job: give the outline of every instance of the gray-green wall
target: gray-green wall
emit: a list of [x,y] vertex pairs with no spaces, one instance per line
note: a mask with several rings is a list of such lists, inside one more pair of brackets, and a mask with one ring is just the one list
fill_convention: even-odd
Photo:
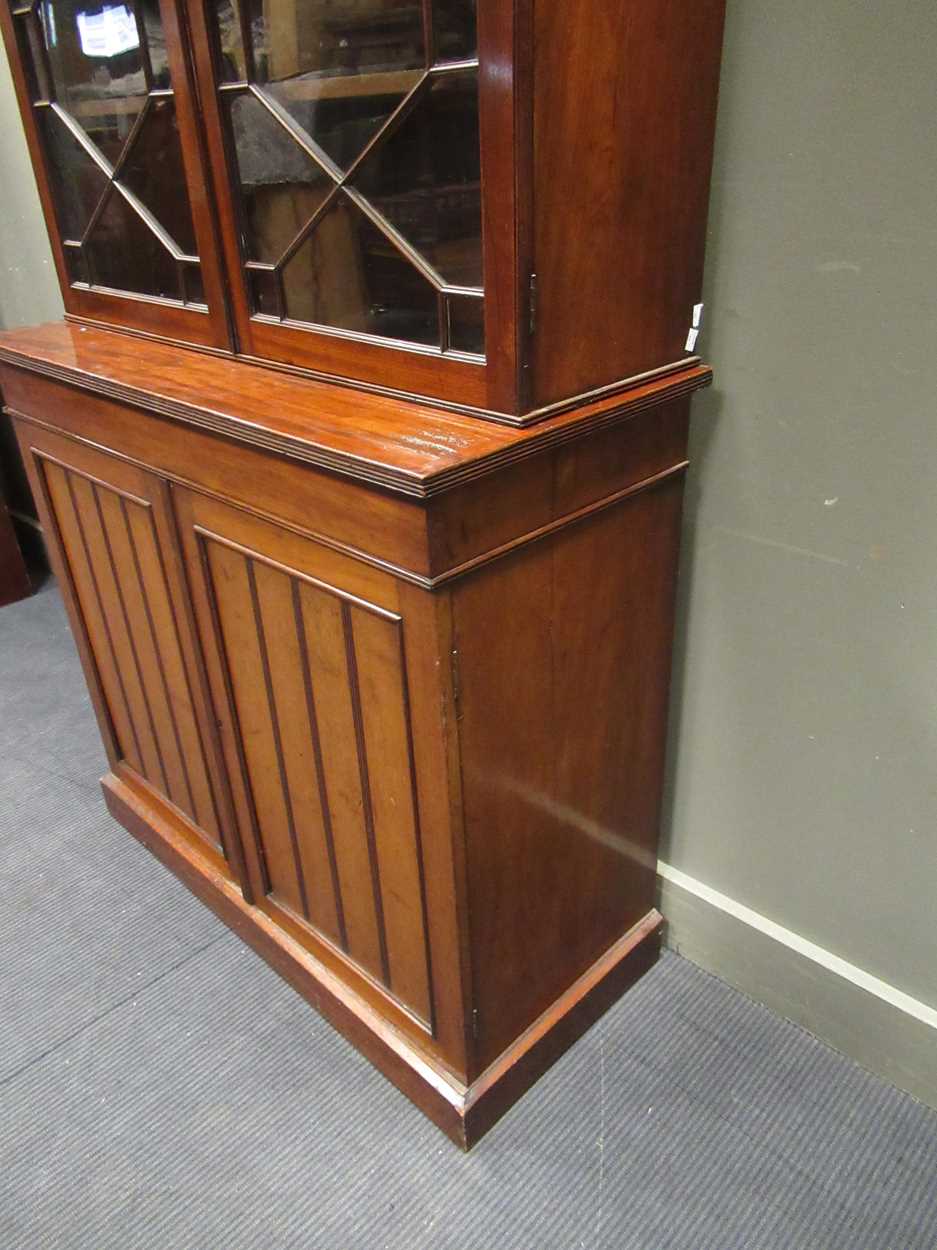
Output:
[[[915,1092],[937,1103],[937,567],[937,517],[931,480],[937,470],[937,426],[927,364],[937,340],[937,143],[934,117],[937,10],[932,1],[730,0],[710,231],[703,353],[717,365],[717,386],[697,401],[683,562],[663,857],[663,898],[675,946]],[[0,321],[10,325],[57,316],[60,306],[5,66],[0,77]]]
[[[664,861],[727,899],[729,909],[715,914],[705,899],[667,883],[664,892],[676,945],[923,1096],[937,1102],[937,583],[937,407],[928,369],[937,341],[937,8],[932,1],[729,0],[706,284],[706,332],[701,351],[717,366],[717,386],[696,403],[684,554]],[[820,948],[803,954],[732,918],[742,905]],[[828,967],[837,956],[885,985],[856,986]],[[891,989],[911,996],[916,1003],[889,1004]]]
[[0,326],[8,327],[54,319],[62,316],[62,303],[24,139],[6,58],[0,49]]

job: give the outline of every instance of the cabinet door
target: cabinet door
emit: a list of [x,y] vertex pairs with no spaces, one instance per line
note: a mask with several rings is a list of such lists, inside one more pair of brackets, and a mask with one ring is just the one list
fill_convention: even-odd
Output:
[[127,769],[180,810],[203,849],[221,864],[224,856],[222,780],[205,731],[207,703],[199,684],[192,635],[185,616],[180,570],[175,570],[165,485],[142,469],[22,422],[19,433],[60,578],[113,770]]
[[436,657],[412,642],[420,623],[405,609],[397,583],[386,574],[224,504],[184,490],[176,490],[176,509],[190,584],[254,898],[271,917],[407,1030],[444,1040],[458,1014],[458,972],[451,965],[447,946],[454,919],[448,828],[434,819],[434,803],[448,787],[432,756],[441,734],[440,698],[430,690]]
[[126,0],[111,6],[77,0],[1,0],[0,18],[67,310],[79,316],[207,346],[229,346],[220,261],[209,207],[199,138],[175,0]]
[[188,6],[212,153],[241,348],[246,352],[393,388],[481,406],[511,402],[512,389],[514,304],[507,294],[514,280],[513,20],[476,14],[476,0],[307,0],[191,0]]

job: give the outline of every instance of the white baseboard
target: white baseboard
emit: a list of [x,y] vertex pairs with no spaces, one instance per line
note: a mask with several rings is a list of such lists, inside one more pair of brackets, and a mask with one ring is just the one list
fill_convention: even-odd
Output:
[[661,860],[658,866],[662,911],[668,922],[667,945],[767,1006],[798,1023],[872,1071],[937,1108],[937,1010]]

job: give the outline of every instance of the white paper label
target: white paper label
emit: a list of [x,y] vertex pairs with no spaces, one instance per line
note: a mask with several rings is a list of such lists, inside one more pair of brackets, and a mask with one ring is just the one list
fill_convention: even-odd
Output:
[[94,58],[110,58],[139,47],[139,35],[134,17],[124,4],[105,7],[98,13],[77,12],[77,20],[81,48],[85,55]]
[[693,352],[696,347],[700,332],[698,328],[691,328],[688,335],[685,348],[686,352]]
[[697,303],[694,307],[692,324],[694,328],[699,329],[701,325],[704,308],[704,303]]

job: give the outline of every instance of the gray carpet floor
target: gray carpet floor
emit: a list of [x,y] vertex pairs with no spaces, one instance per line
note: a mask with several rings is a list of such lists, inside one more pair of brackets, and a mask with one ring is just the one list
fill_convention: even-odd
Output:
[[113,1250],[381,1250],[627,1250],[934,1250],[937,1245],[937,1116],[799,1030],[672,954],[597,1025],[466,1158],[106,815],[96,782],[104,760],[58,594],[50,587],[29,601],[0,611],[0,1222],[0,1250],[78,1247]]

